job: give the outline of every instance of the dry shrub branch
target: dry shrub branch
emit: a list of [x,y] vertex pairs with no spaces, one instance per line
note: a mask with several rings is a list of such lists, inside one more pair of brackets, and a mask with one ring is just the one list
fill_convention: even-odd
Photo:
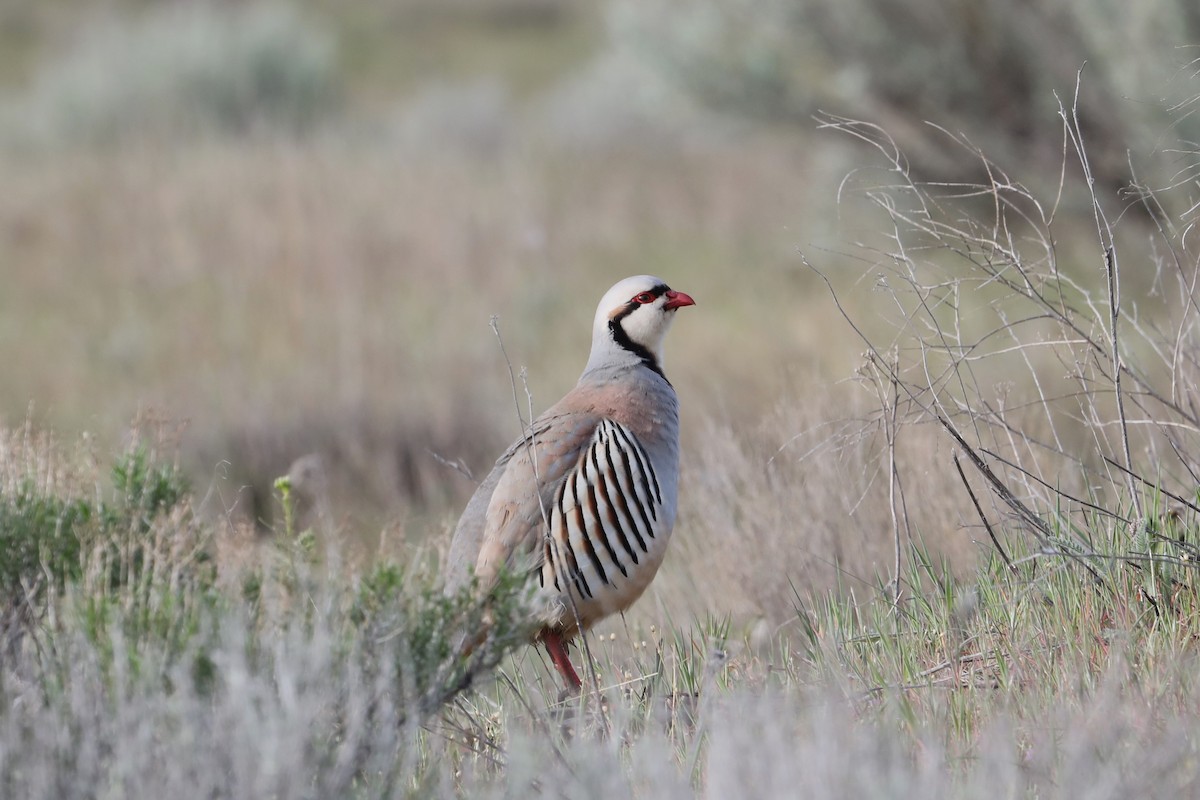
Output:
[[[1160,188],[1134,184],[1114,197],[1103,192],[1093,176],[1075,104],[1059,103],[1063,134],[1063,164],[1056,196],[1044,202],[963,135],[941,130],[949,146],[974,154],[983,179],[974,183],[923,182],[914,177],[902,152],[879,125],[823,114],[819,124],[869,145],[882,159],[883,182],[876,168],[862,168],[846,178],[842,192],[860,190],[887,222],[884,240],[855,243],[870,259],[873,303],[854,305],[820,269],[843,316],[862,340],[881,392],[891,383],[899,389],[895,405],[883,391],[878,412],[892,440],[891,418],[901,426],[935,426],[944,430],[991,495],[991,508],[983,509],[964,474],[963,480],[975,510],[1002,554],[988,515],[1035,539],[1037,555],[1067,559],[1099,582],[1115,562],[1193,568],[1200,441],[1197,287],[1200,253],[1190,232],[1197,209],[1195,184],[1180,178]],[[1056,242],[1075,231],[1080,217],[1092,220],[1096,247],[1091,257],[1076,261],[1059,250]],[[1075,181],[1085,188],[1090,208],[1065,208]],[[875,335],[863,308],[887,320],[888,338]],[[1150,160],[1196,156],[1186,149],[1151,152]],[[1162,209],[1187,209],[1173,220]]]

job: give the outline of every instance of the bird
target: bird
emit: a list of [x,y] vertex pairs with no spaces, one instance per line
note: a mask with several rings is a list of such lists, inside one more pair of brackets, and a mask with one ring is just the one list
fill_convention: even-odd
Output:
[[445,592],[457,592],[474,580],[477,592],[486,593],[504,572],[527,576],[535,597],[534,642],[541,642],[570,691],[578,692],[583,685],[570,660],[566,643],[605,617],[626,610],[646,590],[662,562],[676,520],[679,465],[679,407],[676,393],[663,369],[662,342],[679,308],[696,305],[692,297],[654,276],[638,275],[620,280],[603,295],[594,315],[590,355],[575,387],[532,422],[499,459],[468,502],[456,526],[446,559]]

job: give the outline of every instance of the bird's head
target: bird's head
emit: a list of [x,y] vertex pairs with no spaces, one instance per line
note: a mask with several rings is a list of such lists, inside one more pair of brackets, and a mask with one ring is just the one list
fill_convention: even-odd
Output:
[[646,275],[625,278],[608,290],[599,303],[594,320],[592,350],[587,369],[627,362],[632,356],[661,375],[662,349],[663,339],[672,322],[677,309],[696,304],[688,294],[673,290],[661,279]]

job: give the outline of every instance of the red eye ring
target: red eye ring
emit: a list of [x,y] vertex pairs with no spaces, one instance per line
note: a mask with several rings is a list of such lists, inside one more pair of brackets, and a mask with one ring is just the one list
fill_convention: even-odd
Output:
[[648,304],[654,302],[656,296],[650,292],[643,292],[633,297],[633,302],[640,304]]

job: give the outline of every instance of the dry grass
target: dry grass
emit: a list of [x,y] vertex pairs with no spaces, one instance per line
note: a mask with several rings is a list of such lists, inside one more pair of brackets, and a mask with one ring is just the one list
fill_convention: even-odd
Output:
[[[832,390],[803,389],[802,397],[792,394],[755,426],[724,421],[707,423],[684,470],[681,517],[669,557],[651,592],[678,619],[682,609],[718,615],[730,615],[741,624],[763,620],[773,628],[794,621],[796,599],[839,589],[871,592],[878,588],[877,576],[892,574],[896,531],[890,514],[887,439],[866,389],[844,385]],[[965,495],[950,464],[950,447],[934,428],[913,426],[900,433],[896,461],[908,489],[907,527],[900,521],[903,540],[909,541],[908,529],[952,573],[962,577],[974,572],[978,545],[973,519],[963,517]]]
[[[879,433],[865,417],[871,390],[814,388],[856,365],[858,345],[845,335],[831,336],[837,313],[790,248],[796,234],[789,221],[810,196],[780,164],[795,160],[796,175],[813,172],[790,145],[770,138],[691,153],[625,158],[614,168],[552,150],[480,160],[418,157],[403,151],[352,151],[336,143],[212,144],[188,152],[142,151],[9,165],[14,188],[0,212],[0,246],[36,269],[17,276],[25,291],[8,296],[4,317],[33,336],[0,339],[0,355],[30,382],[7,383],[9,408],[21,408],[29,396],[58,398],[37,417],[65,428],[97,428],[105,443],[142,404],[188,422],[183,455],[197,486],[217,482],[221,504],[239,518],[279,524],[270,484],[299,456],[320,452],[327,465],[333,523],[370,552],[382,528],[398,521],[408,536],[388,535],[392,546],[444,536],[444,523],[471,491],[471,483],[431,455],[460,461],[479,476],[517,429],[502,358],[487,323],[493,313],[540,409],[571,386],[587,353],[591,304],[613,279],[643,270],[659,272],[697,297],[701,306],[673,332],[666,359],[684,404],[686,516],[659,595],[662,610],[737,609],[739,617],[781,620],[790,608],[792,588],[823,589],[837,582],[837,565],[862,580],[890,557],[892,523],[879,515]],[[967,566],[971,554],[947,510],[922,509],[915,521],[934,548]],[[741,524],[760,537],[762,560],[699,578]],[[900,442],[903,459],[939,459],[932,436]],[[763,585],[746,578],[774,562],[788,565]],[[35,353],[56,352],[50,369]],[[717,464],[722,485],[707,485]],[[795,533],[773,542],[780,526]],[[55,314],[41,311],[55,297]]]
[[845,356],[814,345],[809,333],[831,314],[804,295],[811,281],[799,279],[786,225],[803,199],[776,165],[791,149],[786,145],[620,161],[618,169],[552,152],[474,160],[337,144],[276,142],[249,146],[221,144],[174,150],[65,155],[5,163],[9,189],[0,203],[0,249],[14,266],[0,308],[10,335],[0,338],[0,352],[16,379],[5,382],[3,406],[22,415],[29,399],[39,397],[38,417],[67,429],[92,428],[110,442],[121,421],[146,404],[191,423],[187,451],[196,474],[205,477],[225,458],[237,479],[263,488],[299,454],[325,449],[345,471],[351,494],[391,513],[414,502],[437,510],[462,498],[467,485],[446,492],[447,475],[425,451],[432,450],[480,470],[513,434],[502,361],[487,321],[495,313],[511,353],[524,366],[539,407],[570,386],[585,357],[593,300],[617,277],[644,270],[659,271],[700,298],[704,314],[674,336],[669,362],[693,420],[714,403],[762,410],[791,364],[834,363]]

